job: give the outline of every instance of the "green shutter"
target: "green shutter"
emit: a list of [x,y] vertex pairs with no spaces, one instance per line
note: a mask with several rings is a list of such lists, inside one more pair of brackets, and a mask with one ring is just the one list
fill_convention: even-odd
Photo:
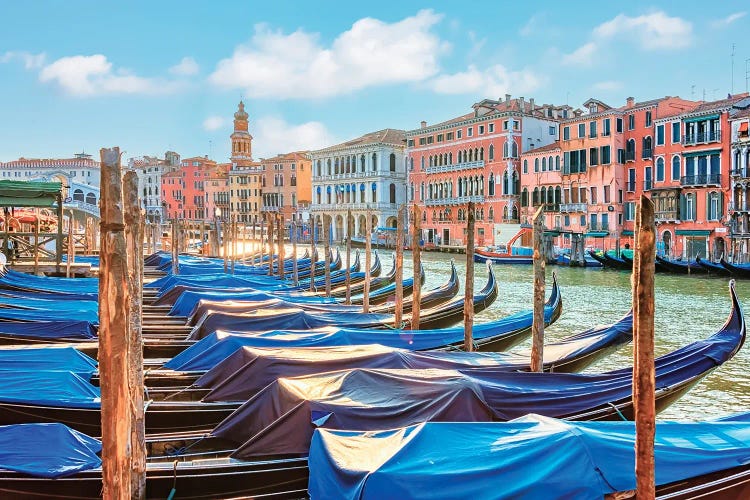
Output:
[[719,210],[718,216],[719,220],[724,214],[724,194],[723,192],[719,192],[719,203],[718,212]]
[[679,216],[680,220],[688,220],[684,217],[686,217],[686,210],[687,212],[686,203],[686,198],[684,194],[680,194],[679,208],[680,210]]
[[711,210],[711,192],[707,192],[705,196],[706,204],[706,215],[705,220],[708,221],[710,220]]

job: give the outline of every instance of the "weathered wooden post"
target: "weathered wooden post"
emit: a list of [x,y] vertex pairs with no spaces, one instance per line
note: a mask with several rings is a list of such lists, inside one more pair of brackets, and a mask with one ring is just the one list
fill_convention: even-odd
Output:
[[74,226],[73,221],[73,215],[71,211],[70,214],[68,224],[68,230],[66,264],[66,278],[71,278],[71,269],[73,254],[74,253],[73,246],[74,246],[73,235]]
[[293,281],[294,286],[297,287],[299,283],[297,255],[297,222],[295,218],[291,223],[290,237],[292,241],[293,263],[292,265]]
[[278,232],[277,230],[278,235],[279,257],[278,261],[279,263],[278,269],[278,273],[280,280],[285,280],[285,267],[284,269],[285,259],[284,234],[285,232],[284,222],[284,218],[282,214],[278,214]]
[[122,196],[122,174],[119,148],[101,149],[101,226],[99,292],[99,348],[98,355],[101,393],[102,471],[103,486],[102,493],[105,500],[131,499],[131,419],[128,365],[128,321],[131,308],[128,285],[127,249],[124,234],[124,222]]
[[632,279],[633,283],[634,335],[635,341],[633,383],[636,430],[636,442],[635,446],[636,462],[635,468],[636,480],[636,499],[655,499],[654,450],[655,428],[655,376],[654,353],[654,324],[655,302],[654,298],[655,246],[656,239],[654,205],[650,199],[642,195],[637,209],[635,227],[635,246]]
[[324,281],[325,285],[325,296],[330,298],[331,292],[331,283],[330,268],[331,260],[330,237],[331,216],[327,214],[323,214],[323,220],[324,224],[323,228],[325,263],[324,275],[325,279]]
[[275,224],[271,216],[267,212],[266,216],[268,220],[268,233],[269,255],[268,266],[269,264],[268,276],[273,276],[274,257],[278,258],[278,253],[276,253],[274,248],[275,240],[274,236],[275,234]]
[[175,275],[179,274],[179,260],[178,237],[177,231],[178,233],[177,221],[173,218],[171,225],[172,229],[171,232],[171,236],[172,244],[171,242],[172,264],[172,274]]
[[260,247],[258,267],[263,265],[264,255],[265,237],[264,224],[264,220],[261,216],[260,229]]
[[370,285],[371,277],[370,273],[371,261],[371,244],[372,222],[372,216],[370,211],[368,208],[367,213],[365,241],[365,277],[363,291],[363,313],[369,313],[369,303]]
[[234,275],[235,274],[235,270],[237,254],[237,224],[238,226],[237,216],[233,216],[230,223],[231,245],[231,274]]
[[473,299],[474,291],[474,234],[475,218],[474,203],[469,201],[467,209],[466,260],[465,295],[464,300],[464,350],[469,352],[474,350],[473,339],[473,329],[474,307]]
[[413,280],[414,278],[411,323],[411,329],[416,330],[420,329],[421,295],[421,249],[420,245],[422,236],[421,233],[421,211],[418,205],[414,203],[413,213],[414,219],[412,227],[412,247],[413,269]]
[[539,207],[532,220],[533,230],[533,307],[532,334],[531,371],[540,373],[543,369],[543,354],[545,321],[544,320],[545,280],[546,259],[543,251],[544,217],[543,207]]
[[221,239],[224,262],[224,273],[228,273],[229,269],[229,260],[228,262],[229,254],[229,228],[231,224],[231,215],[227,215],[227,221],[224,222],[221,237]]
[[316,265],[317,261],[316,252],[316,227],[317,223],[315,215],[311,215],[311,267],[309,279],[310,284],[309,291],[311,292],[315,292],[315,286],[314,282]]
[[39,215],[39,211],[40,210],[36,209],[36,213],[37,215],[35,223],[34,234],[34,275],[39,275],[39,232],[40,228]]
[[207,242],[206,233],[206,223],[204,219],[201,219],[200,224],[200,246],[199,244],[200,251],[200,255],[204,256],[208,254],[206,247]]
[[351,304],[351,251],[352,225],[353,227],[351,210],[347,210],[347,225],[346,258],[345,285],[346,289],[345,304]]
[[[56,251],[56,272],[59,276],[62,257],[63,247],[63,204],[62,191],[57,196],[57,215],[58,223],[57,228]],[[5,226],[8,226],[7,222]],[[6,216],[6,221],[8,220]]]
[[[397,213],[396,250],[396,270],[395,283],[396,287],[395,292],[395,328],[398,329],[402,328],[403,308],[403,259],[404,237],[404,224],[403,222],[405,210],[405,206],[402,204]],[[417,286],[415,282],[414,286]]]
[[132,459],[131,482],[131,499],[144,499],[146,492],[146,457],[143,356],[142,323],[143,249],[143,223],[138,194],[138,180],[136,172],[130,171],[124,175],[123,184],[125,207],[125,231],[129,277],[129,286],[130,312],[128,326],[128,364],[131,418],[131,453]]

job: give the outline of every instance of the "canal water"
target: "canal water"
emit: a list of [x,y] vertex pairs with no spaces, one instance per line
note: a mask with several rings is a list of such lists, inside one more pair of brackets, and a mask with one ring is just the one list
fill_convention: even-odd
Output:
[[[729,279],[668,275],[656,275],[656,315],[655,319],[656,355],[664,354],[690,343],[707,337],[719,329],[727,318],[731,306],[728,290]],[[629,311],[631,303],[630,274],[622,271],[547,266],[548,294],[552,272],[557,273],[563,299],[563,311],[561,317],[551,326],[546,329],[545,338],[554,341],[597,325],[614,323]],[[733,359],[716,370],[680,400],[658,416],[662,419],[699,420],[713,418],[740,411],[750,411],[750,344],[745,346]],[[499,297],[490,308],[476,315],[475,322],[483,322],[532,308],[532,267],[521,265],[496,265],[494,269],[499,282]],[[454,257],[461,280],[465,277],[465,255],[423,252],[422,259],[427,278],[423,291],[445,282],[448,276],[450,259]],[[626,346],[589,368],[586,372],[595,373],[632,366],[632,344]],[[737,290],[745,311],[750,315],[750,281],[737,281]],[[475,292],[486,284],[487,270],[484,264],[475,263]],[[392,250],[380,250],[384,273],[390,269]],[[412,254],[406,252],[404,258],[405,276],[411,276]],[[523,347],[530,347],[530,340],[523,343]]]

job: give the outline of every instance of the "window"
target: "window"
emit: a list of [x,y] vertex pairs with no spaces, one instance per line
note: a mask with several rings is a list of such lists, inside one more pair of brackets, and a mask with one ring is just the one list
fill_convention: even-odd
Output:
[[611,163],[611,146],[607,145],[608,146],[602,146],[601,149],[600,158],[602,166],[603,165],[607,165]]
[[429,136],[428,138],[427,136],[427,144],[432,144],[434,142],[434,138],[433,136]]
[[582,123],[578,125],[578,138],[584,138],[585,136],[585,124]]
[[616,132],[618,133],[622,133],[623,131],[623,119],[621,118],[617,118],[616,121]]
[[589,149],[589,165],[591,166],[595,166],[599,164],[599,149],[594,147]]
[[632,115],[632,114],[628,116],[628,130],[634,130],[635,126],[635,115]]
[[456,131],[456,137],[457,139],[461,139],[462,137],[462,129],[461,131],[460,129]]
[[618,148],[617,153],[617,163],[621,163],[619,164],[625,163],[625,150],[621,148]]
[[566,140],[570,140],[570,127],[567,127],[567,126],[563,128],[563,139]]
[[656,161],[656,179],[654,179],[658,182],[663,182],[665,177],[665,167],[664,160],[662,157],[658,157]]
[[473,129],[474,128],[470,127],[468,128],[467,129],[467,137],[472,137],[473,135]]
[[485,129],[484,125],[479,125],[478,128],[478,134],[480,135],[484,134]]
[[673,156],[672,161],[672,172],[671,177],[672,181],[680,181],[681,164],[679,156]]
[[611,118],[607,118],[603,120],[602,135],[603,136],[609,136],[611,132]]
[[590,198],[589,203],[594,204],[598,203],[598,199],[597,201],[598,195],[597,197],[598,193],[597,187],[594,186],[590,187]]
[[493,133],[494,131],[494,123],[490,123],[489,125],[488,123],[488,131],[489,133]]
[[675,144],[680,143],[681,127],[681,126],[680,122],[673,122],[672,125],[672,143]]
[[622,204],[623,202],[623,190],[619,189],[621,190],[618,190],[618,203]]
[[443,142],[444,140],[444,134],[438,134],[437,137],[437,142]]
[[681,210],[682,220],[695,220],[695,196],[692,192],[682,196],[681,203]]
[[665,132],[664,127],[666,127],[662,124],[663,125],[657,125],[656,130],[656,145],[664,145],[665,141],[664,132]]
[[523,168],[522,172],[523,174],[527,174],[528,172],[528,160],[526,159],[524,159],[523,164]]
[[543,157],[542,160],[542,165],[541,170],[542,172],[547,171],[547,162],[546,157]]
[[420,139],[419,137],[419,145],[425,145],[426,143],[426,139],[425,137],[421,137]]
[[539,172],[539,158],[535,158],[534,161],[534,172]]
[[589,138],[596,138],[597,136],[597,121],[593,121],[589,123]]
[[448,141],[453,140],[454,136],[454,134],[453,132],[450,132],[446,133],[446,140]]
[[408,148],[409,147],[413,147],[415,144],[414,145],[414,141],[413,139],[409,139],[407,143]]
[[520,130],[520,121],[512,120],[512,126],[513,130]]
[[652,112],[650,111],[646,111],[645,116],[645,127],[651,127],[652,125]]
[[549,126],[549,135],[553,135],[552,136],[556,135],[556,127],[554,126]]
[[707,206],[707,220],[715,221],[720,219],[722,215],[722,198],[721,193],[715,192],[711,192],[706,194],[707,198],[706,202]]
[[560,158],[561,157],[557,156],[555,158],[555,170],[559,171],[560,169]]
[[503,130],[508,130],[508,124],[509,122],[507,120],[503,122]]
[[603,185],[603,203],[610,203],[610,187],[609,185],[605,185],[604,187]]
[[633,221],[635,218],[635,202],[629,202],[625,203],[623,209],[626,222],[627,221]]

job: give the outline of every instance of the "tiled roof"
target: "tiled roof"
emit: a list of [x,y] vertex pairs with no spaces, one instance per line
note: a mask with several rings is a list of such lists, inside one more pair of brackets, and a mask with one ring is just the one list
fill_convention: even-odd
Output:
[[351,147],[372,144],[390,144],[400,146],[404,146],[405,140],[405,131],[394,129],[385,129],[378,131],[369,133],[355,139],[339,144],[318,150],[318,152],[341,149],[345,149]]
[[544,152],[548,151],[552,151],[556,149],[561,149],[560,141],[556,141],[551,144],[532,149],[525,151],[524,154],[531,154]]
[[746,107],[748,108],[734,110],[730,116],[730,120],[735,119],[742,119],[750,117],[750,107]]
[[714,111],[730,107],[734,104],[748,97],[749,93],[744,93],[742,94],[738,94],[724,99],[702,103],[696,108],[691,112],[696,113],[700,113]]

